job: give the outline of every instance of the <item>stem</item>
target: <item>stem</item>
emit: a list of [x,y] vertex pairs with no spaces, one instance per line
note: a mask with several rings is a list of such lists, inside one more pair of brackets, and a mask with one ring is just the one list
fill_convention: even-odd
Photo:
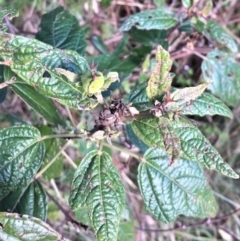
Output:
[[86,136],[86,134],[84,133],[77,134],[73,133],[66,133],[62,134],[58,134],[48,135],[42,137],[37,140],[37,142],[39,142],[47,139],[58,138],[73,138],[71,139],[75,138],[78,139],[76,138],[81,138]]
[[99,149],[98,147],[100,154],[102,151],[102,149],[104,142],[102,139],[100,142],[99,140]]
[[214,191],[212,191],[214,195],[223,200],[226,202],[227,202],[232,205],[236,208],[240,208],[240,205],[237,203],[233,201],[221,194],[213,190]]
[[69,163],[71,165],[73,165],[71,166],[75,169],[77,169],[77,165],[75,163],[68,155],[65,151],[62,151],[62,153],[66,159]]
[[214,218],[209,218],[205,219],[202,221],[194,223],[186,224],[180,223],[179,225],[172,228],[166,229],[155,229],[147,228],[135,227],[135,229],[141,230],[147,232],[170,232],[178,230],[185,230],[188,228],[195,228],[199,226],[210,225],[217,225],[222,222],[227,220],[227,219],[240,212],[240,209],[237,209],[232,212],[222,216]]
[[122,146],[116,143],[112,143],[114,144],[112,145],[106,142],[104,142],[103,145],[112,149],[114,149],[118,151],[123,152],[139,160],[144,161],[144,159],[142,155],[134,153],[127,149],[122,147]]
[[70,120],[73,126],[76,126],[74,122],[74,120],[70,110],[67,106],[66,109]]
[[131,121],[144,117],[155,117],[153,113],[150,112],[150,108],[149,110],[139,112],[139,114],[136,114],[132,116],[125,116],[124,120]]
[[41,176],[42,176],[43,173],[53,164],[62,153],[62,151],[68,147],[72,142],[70,139],[60,150],[48,164],[36,174],[35,178],[37,179]]
[[70,213],[69,210],[67,210],[64,208],[63,207],[55,197],[50,194],[46,189],[45,191],[47,195],[57,206],[62,212],[68,220],[69,221],[85,229],[85,230],[90,227],[88,227],[88,226],[82,223],[77,221]]

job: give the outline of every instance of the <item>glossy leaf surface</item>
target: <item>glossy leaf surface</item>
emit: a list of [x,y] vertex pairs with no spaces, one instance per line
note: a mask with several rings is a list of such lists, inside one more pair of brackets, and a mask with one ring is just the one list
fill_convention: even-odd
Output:
[[[11,86],[15,93],[19,95],[25,102],[37,112],[41,115],[50,123],[52,123],[56,125],[64,125],[63,119],[60,115],[57,109],[52,100],[46,97],[42,94],[36,91],[34,87],[29,85],[25,83],[16,83],[11,85]],[[11,80],[11,79],[14,75],[14,74],[10,69],[9,67],[5,66],[4,77],[7,81]],[[22,82],[21,78],[14,76],[16,82]]]
[[[202,116],[209,115],[213,116],[214,115],[220,115],[232,118],[232,113],[230,109],[219,99],[213,96],[212,94],[204,92],[194,101],[190,101],[179,105],[181,110],[181,114],[186,115],[197,115]],[[138,110],[143,111],[152,108],[153,106],[150,102],[147,96],[146,91],[146,84],[140,84],[130,93],[129,98],[129,102],[133,104],[133,106],[137,108]],[[171,92],[173,92],[177,89],[172,87]]]
[[45,152],[45,148],[43,143],[38,141],[40,137],[40,132],[36,128],[25,125],[20,126],[15,126],[0,130],[0,184],[1,188],[0,191],[0,195],[1,199],[11,192],[27,186],[38,170],[40,166]]
[[87,207],[89,215],[94,231],[96,232],[97,240],[102,241],[116,241],[119,227],[120,215],[123,210],[125,201],[124,188],[117,171],[112,163],[111,157],[106,152],[100,153],[97,151],[92,151],[87,154],[81,162],[74,175],[71,188],[71,192],[69,202],[73,210],[81,208]]
[[182,214],[186,216],[198,217],[202,218],[215,216],[217,209],[217,205],[214,197],[208,185],[204,175],[204,172],[200,165],[196,163],[182,158],[175,164],[169,167],[168,164],[168,159],[164,151],[157,149],[149,149],[144,156],[144,161],[139,166],[138,183],[147,209],[155,218],[164,222],[170,222],[175,220],[178,216]]
[[150,102],[146,92],[146,83],[141,83],[143,84],[138,84],[131,92],[128,99],[130,103],[132,103],[134,107],[136,107],[138,110],[143,111],[151,108],[152,106],[152,104]]
[[130,124],[129,124],[127,125],[126,126],[126,132],[128,137],[132,144],[133,144],[139,148],[142,152],[145,152],[148,148],[148,146],[141,140],[137,137],[132,128]]
[[181,114],[188,115],[197,115],[202,116],[209,115],[213,116],[214,115],[220,115],[232,118],[232,113],[230,109],[219,99],[213,96],[212,94],[208,93],[203,93],[202,95],[198,97],[195,101],[188,103],[183,104],[183,106],[181,106]]
[[8,65],[15,74],[28,84],[36,88],[41,93],[47,97],[52,98],[61,103],[75,109],[90,108],[95,104],[93,100],[83,96],[84,89],[76,83],[69,81],[65,76],[58,73],[54,68],[59,67],[72,71],[78,74],[82,74],[88,70],[88,65],[85,59],[72,50],[65,50],[55,49],[51,46],[43,43],[34,39],[31,40],[20,36],[14,37],[16,36],[4,33],[0,35],[0,49],[2,58],[5,60],[5,65]]
[[59,6],[53,10],[48,13],[43,15],[41,19],[41,24],[40,22],[39,30],[36,36],[36,40],[37,39],[54,47],[55,48],[73,50],[84,56],[86,45],[85,37],[83,31],[79,25],[79,23],[76,17],[72,15],[66,10],[61,6]]
[[207,81],[212,81],[212,83],[209,87],[212,93],[220,97],[226,103],[231,106],[235,106],[239,103],[240,97],[239,93],[240,91],[240,80],[239,82],[240,75],[240,71],[239,64],[232,58],[230,54],[223,52],[219,50],[215,50],[208,53],[207,58],[203,61],[202,66],[203,77]]
[[46,220],[47,210],[47,203],[46,194],[42,186],[38,181],[33,181],[28,187],[12,192],[2,200],[0,202],[0,209],[1,211],[12,212],[21,214],[25,214],[32,217],[36,217],[41,219],[44,221]]
[[54,230],[47,224],[40,220],[41,219],[33,218],[28,217],[30,216],[24,215],[20,217],[18,214],[12,213],[6,213],[2,212],[1,214],[0,212],[0,223],[2,228],[0,232],[0,240],[19,241],[66,241],[68,240],[64,238]]
[[120,30],[123,31],[129,31],[132,27],[136,27],[138,29],[150,30],[151,29],[165,30],[169,29],[173,27],[177,24],[177,20],[175,16],[174,12],[171,11],[166,9],[160,8],[159,9],[149,10],[148,10],[138,13],[132,15],[121,25]]
[[169,160],[169,164],[170,166],[173,162],[178,160],[180,156],[181,150],[181,146],[179,138],[172,126],[172,122],[167,118],[166,117],[162,117],[160,118],[143,118],[133,121],[132,126],[131,126],[134,132],[139,139],[147,145],[151,147],[161,148],[162,149],[166,149]]
[[[181,157],[187,158],[188,160],[195,161],[200,163],[204,166],[209,169],[213,169],[219,172],[224,175],[234,178],[239,178],[238,174],[235,173],[232,169],[222,158],[217,151],[195,126],[189,122],[185,121],[181,118],[179,118],[179,121],[172,121],[171,125],[175,133],[177,133],[181,143]],[[161,149],[165,148],[163,144],[164,138],[159,129],[159,125],[158,118],[143,118],[133,121],[132,127],[136,135],[150,147],[157,147]]]
[[140,140],[144,142],[147,146],[152,147],[157,147],[161,149],[164,149],[163,136],[160,131],[159,128],[159,119],[154,117],[150,118],[146,117],[148,118],[140,118],[136,120],[133,121],[131,126],[134,132]]
[[210,143],[202,134],[199,129],[192,124],[188,121],[184,121],[184,120],[180,118],[179,121],[172,122],[175,132],[178,133],[181,142],[182,156],[192,161],[196,161],[203,165],[206,168],[215,170],[224,175],[228,176],[232,178],[239,178],[239,175],[235,173],[229,165],[225,162],[217,151]]

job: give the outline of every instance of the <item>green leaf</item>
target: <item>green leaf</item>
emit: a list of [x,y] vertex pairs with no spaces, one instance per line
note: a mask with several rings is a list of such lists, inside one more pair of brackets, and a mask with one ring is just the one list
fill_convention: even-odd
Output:
[[180,118],[179,121],[172,122],[172,126],[179,137],[181,142],[182,154],[181,156],[193,161],[196,161],[203,165],[206,168],[215,170],[222,174],[232,178],[239,178],[239,175],[235,173],[232,169],[222,158],[214,147],[210,143],[202,134],[199,129],[190,123]]
[[177,133],[175,131],[172,126],[172,123],[168,118],[164,117],[160,117],[158,121],[159,130],[161,133],[163,137],[163,140],[165,148],[165,151],[166,149],[169,160],[169,165],[171,165],[176,161],[178,160],[180,156],[181,146],[180,140]]
[[[188,87],[186,88],[173,90],[172,94],[168,89],[164,101],[164,106],[160,103],[156,103],[154,107],[159,106],[156,110],[156,116],[161,116],[163,111],[165,112],[172,118],[170,119],[174,118],[171,116],[175,113],[179,112],[188,104],[190,104],[196,100],[204,91],[210,83],[204,83],[206,84],[202,84],[195,87]],[[163,110],[162,112],[161,107]]]
[[112,1],[114,0],[102,0],[100,3],[103,8],[106,8],[110,6]]
[[[60,144],[58,139],[55,139],[54,138],[50,139],[44,140],[45,147],[46,149],[44,158],[42,164],[41,169],[42,169],[51,162],[53,158],[57,155],[60,149]],[[63,168],[63,159],[61,154],[48,168],[42,175],[44,179],[49,180],[53,179],[60,176],[62,172]],[[51,135],[53,134],[52,128],[45,126],[42,125],[37,128],[40,130],[42,136]]]
[[120,216],[121,212],[123,211],[125,200],[124,188],[117,171],[113,164],[110,156],[106,152],[100,153],[97,151],[92,151],[84,157],[76,171],[72,182],[71,191],[69,202],[72,209],[75,210],[81,208],[87,207],[89,212],[89,216],[94,230],[97,236],[97,240],[102,241],[116,241],[118,232]]
[[163,30],[141,30],[134,27],[129,32],[129,34],[135,41],[140,43],[146,46],[152,46],[155,44],[161,45],[167,48],[167,44],[166,40],[167,36],[167,31]]
[[169,29],[175,26],[178,23],[175,13],[165,8],[160,8],[158,9],[148,10],[137,13],[130,16],[121,26],[119,30],[122,31],[129,31],[132,27],[136,27],[138,29],[148,30],[152,29],[165,30]]
[[124,51],[127,51],[127,46],[129,42],[129,35],[125,33],[121,39],[117,44],[112,53],[112,55],[118,56],[118,57],[122,55],[123,53],[124,55]]
[[91,37],[91,41],[94,47],[102,54],[108,54],[107,46],[104,43],[101,37],[97,35],[92,35]]
[[41,184],[37,181],[33,181],[28,187],[12,192],[6,197],[2,200],[0,202],[0,210],[3,211],[13,212],[21,214],[25,214],[30,216],[39,218],[45,221],[46,220],[47,208],[47,204],[46,195],[44,190]]
[[203,34],[207,34],[206,31],[206,26],[205,22],[201,21],[203,20],[198,17],[194,16],[193,16],[190,21],[192,26],[193,26],[193,29],[195,29],[201,33]]
[[5,7],[7,8],[0,7],[0,31],[6,32],[8,29],[6,24],[4,23],[2,23],[5,17],[7,17],[10,21],[13,17],[17,17],[18,15],[18,11],[9,7]]
[[172,80],[172,79],[169,72],[171,68],[172,64],[169,53],[165,50],[159,45],[157,49],[156,56],[156,61],[149,79],[147,89],[146,89],[148,97],[153,100],[157,98],[156,97],[160,96],[165,92],[167,88],[171,86]]
[[203,93],[203,94],[196,99],[196,100],[191,103],[186,103],[182,106],[181,107],[181,114],[186,115],[197,115],[202,116],[209,115],[213,116],[214,115],[220,115],[232,118],[232,113],[230,109],[219,99],[213,96],[212,94],[208,93]]
[[132,128],[134,132],[139,138],[142,141],[148,146],[157,147],[161,149],[165,149],[167,151],[169,159],[169,165],[173,164],[176,160],[177,161],[180,156],[181,146],[179,138],[177,134],[173,128],[172,123],[169,119],[165,117],[157,118],[151,118],[147,117],[149,118],[143,118],[135,120],[132,123]]
[[[0,103],[2,103],[5,99],[7,92],[7,87],[3,88],[1,88],[0,91]],[[4,66],[2,65],[0,65],[0,86],[2,82],[3,84],[4,82],[4,73],[3,75],[4,70]]]
[[0,199],[4,198],[7,194],[11,192],[27,186],[34,176],[38,170],[40,166],[45,152],[45,148],[43,143],[39,141],[40,136],[40,132],[36,128],[25,125],[20,126],[15,126],[0,130],[0,187],[1,185],[0,194]]
[[112,72],[116,71],[120,74],[119,75],[120,82],[116,81],[109,86],[108,91],[103,92],[103,97],[111,95],[110,91],[114,91],[114,90],[118,89],[124,79],[131,74],[134,69],[141,63],[143,55],[145,55],[145,49],[141,48],[139,50],[139,54],[137,51],[137,53],[133,51],[129,57],[125,59],[120,58],[118,54],[118,52],[121,48],[121,46],[117,46],[120,48],[116,48],[113,54],[103,55],[99,55],[93,58],[89,58],[89,62],[92,62],[94,59],[94,62],[98,65],[98,69],[101,70],[107,69],[109,71],[107,72]]
[[191,23],[190,19],[185,21],[179,26],[178,30],[182,32],[185,32],[189,34],[193,32],[194,31]]
[[54,104],[52,100],[46,97],[38,92],[31,86],[27,84],[13,84],[12,87],[13,91],[20,96],[21,99],[23,100],[38,113],[44,117],[42,118],[46,119],[46,121],[55,125],[55,126],[60,125],[65,126],[65,123],[57,108]]
[[182,3],[185,8],[190,8],[192,6],[193,2],[192,0],[182,0]]
[[132,103],[134,107],[141,111],[147,110],[152,107],[152,104],[150,102],[146,92],[146,88],[147,84],[145,83],[141,83],[143,84],[137,84],[135,88],[133,89],[129,95],[129,99],[128,97],[129,103]]
[[[226,163],[215,149],[210,143],[195,126],[188,122],[183,120],[181,117],[178,121],[171,121],[171,128],[173,128],[175,133],[177,133],[181,143],[181,147],[180,156],[188,159],[189,160],[198,162],[202,164],[206,168],[215,170],[219,172],[224,175],[228,176],[232,178],[239,178],[238,174],[235,173],[230,166]],[[156,147],[161,149],[165,149],[167,145],[164,145],[164,132],[161,132],[159,128],[159,118],[151,118],[141,118],[133,121],[132,126],[133,130],[138,137],[146,144],[150,147]]]
[[217,205],[214,197],[208,185],[204,175],[204,172],[200,165],[182,158],[175,164],[169,167],[167,157],[164,151],[157,149],[149,149],[144,156],[144,161],[139,166],[138,173],[138,181],[141,193],[148,211],[150,211],[155,218],[164,222],[170,222],[175,220],[178,216],[182,214],[186,216],[205,218],[215,216],[217,211]]
[[159,129],[159,119],[157,118],[152,117],[152,118],[147,117],[143,117],[133,121],[131,126],[134,132],[142,142],[143,141],[147,146],[152,147],[157,147],[161,149],[162,149],[166,148],[164,147],[163,136]]
[[239,82],[240,75],[240,71],[239,64],[227,53],[223,52],[219,50],[215,50],[208,53],[207,58],[203,62],[201,68],[202,68],[203,76],[206,81],[213,81],[209,88],[213,94],[219,97],[230,106],[235,106],[239,103],[240,97],[239,93],[240,91],[240,80]]
[[207,18],[211,13],[213,7],[213,3],[212,0],[208,0],[203,3],[203,7],[200,11],[199,17],[200,16],[204,16],[202,17]]
[[4,33],[0,35],[0,49],[2,56],[5,60],[4,64],[8,65],[15,74],[28,84],[36,88],[42,94],[74,109],[92,108],[97,102],[83,95],[84,90],[82,88],[78,83],[71,82],[63,75],[62,75],[55,70],[56,67],[60,67],[76,73],[80,75],[86,72],[89,67],[85,59],[73,51],[56,49],[39,41],[26,38],[19,36],[16,37],[12,35]]
[[[57,109],[52,100],[46,97],[35,90],[35,88],[27,84],[23,83],[15,83],[11,85],[11,86],[15,93],[19,95],[24,101],[38,113],[44,117],[49,123],[53,123],[55,125],[65,125],[63,119]],[[14,74],[9,67],[5,67],[4,73],[4,77],[6,81],[10,81]],[[15,76],[15,81],[17,82],[21,82],[20,78]]]
[[80,26],[79,27],[79,22],[76,17],[72,15],[66,10],[61,6],[59,6],[53,10],[48,13],[43,15],[39,26],[39,30],[36,35],[36,39],[37,39],[54,47],[55,48],[73,50],[84,56],[87,44],[86,43],[84,33]]
[[1,227],[0,236],[0,240],[19,241],[67,241],[66,239],[62,237],[62,235],[58,233],[50,227],[50,226],[39,219],[35,218],[30,218],[30,217],[26,215],[20,216],[18,214],[14,213],[6,213],[2,212],[1,214],[0,212],[0,224],[2,228]]
[[139,148],[142,152],[145,152],[148,148],[148,146],[142,141],[140,141],[142,140],[138,138],[134,132],[130,124],[127,124],[126,127],[126,132],[128,137],[132,144],[133,144]]
[[226,32],[222,26],[221,26],[217,23],[211,20],[208,20],[206,26],[207,30],[212,38],[216,41],[224,46],[226,46],[231,52],[236,53],[238,52],[238,47],[236,43],[232,37],[231,36],[231,35]]

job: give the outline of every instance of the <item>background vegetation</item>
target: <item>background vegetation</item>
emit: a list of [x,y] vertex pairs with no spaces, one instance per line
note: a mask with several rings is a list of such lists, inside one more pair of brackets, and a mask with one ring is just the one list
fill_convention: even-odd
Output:
[[[108,70],[119,72],[121,82],[110,87],[115,95],[127,96],[131,91],[138,81],[143,83],[148,73],[146,67],[154,57],[156,46],[160,44],[169,50],[172,60],[174,60],[171,72],[174,72],[173,86],[180,87],[195,86],[202,83],[202,79],[214,81],[218,78],[222,78],[221,84],[213,86],[210,91],[218,96],[232,109],[233,119],[217,116],[193,117],[196,123],[206,137],[219,152],[223,158],[236,172],[240,173],[239,161],[240,149],[240,109],[239,100],[240,82],[239,53],[240,33],[239,16],[240,2],[228,0],[222,1],[209,1],[203,0],[195,1],[195,7],[188,11],[189,15],[201,15],[207,20],[217,22],[224,30],[219,29],[215,26],[203,30],[201,23],[196,24],[198,31],[192,28],[187,20],[184,25],[171,28],[170,32],[153,30],[149,31],[132,29],[125,35],[119,28],[127,17],[135,13],[159,7],[165,7],[176,12],[178,16],[186,13],[191,1],[136,0],[68,1],[38,1],[20,0],[0,1],[0,6],[9,5],[19,11],[19,16],[11,21],[6,20],[9,31],[14,34],[35,38],[40,26],[42,15],[61,5],[76,17],[87,39],[85,54],[90,64],[93,60],[101,71]],[[166,224],[155,220],[145,209],[142,198],[137,187],[136,174],[138,160],[128,155],[109,149],[110,145],[104,149],[113,156],[113,161],[120,173],[126,189],[128,209],[124,211],[120,227],[119,240],[134,240],[138,241],[149,240],[240,240],[240,225],[239,180],[231,179],[212,171],[206,171],[208,181],[213,189],[219,206],[217,218],[207,219],[195,219],[183,217],[178,218],[176,222]],[[71,140],[61,153],[56,162],[44,173],[39,172],[36,177],[46,190],[48,205],[47,223],[57,231],[71,240],[94,240],[94,235],[90,229],[86,232],[83,227],[90,225],[86,213],[82,211],[71,212],[67,203],[70,185],[74,172],[82,157],[95,147],[90,142],[86,150],[86,143],[82,141],[75,142]],[[8,92],[1,90],[0,95],[0,128],[6,127],[21,123],[31,124],[39,127],[42,133],[51,134],[52,129],[45,126],[47,122],[8,88]],[[67,121],[68,127],[74,126],[83,127],[87,124],[94,126],[93,117],[87,112],[72,111],[57,103],[58,110]],[[131,131],[127,127],[119,141],[122,146],[130,147]],[[46,145],[49,149],[56,145],[64,145],[49,140]],[[207,58],[212,59],[211,65],[202,62]],[[0,208],[6,210],[2,201]],[[17,206],[15,212],[24,208]],[[139,147],[142,143],[132,143]],[[58,153],[50,154],[49,159]],[[41,41],[41,34],[36,36]],[[217,74],[214,69],[221,70]],[[136,151],[135,145],[131,150]]]

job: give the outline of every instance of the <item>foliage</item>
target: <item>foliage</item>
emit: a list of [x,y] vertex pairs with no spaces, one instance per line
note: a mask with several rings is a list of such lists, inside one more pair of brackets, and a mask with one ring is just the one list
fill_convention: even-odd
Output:
[[[179,13],[166,7],[142,11],[131,15],[123,22],[119,30],[123,36],[111,54],[101,37],[92,38],[93,44],[100,53],[98,56],[88,56],[86,30],[79,26],[77,18],[62,7],[58,7],[43,15],[35,38],[30,38],[8,32],[6,24],[2,24],[0,35],[0,76],[0,101],[6,101],[6,87],[8,86],[37,114],[44,118],[44,123],[14,124],[0,130],[0,208],[1,240],[67,240],[45,223],[48,216],[46,194],[55,203],[59,203],[47,191],[47,183],[53,184],[56,178],[63,185],[71,180],[71,187],[65,193],[69,201],[69,208],[81,217],[80,222],[76,220],[59,204],[64,215],[84,229],[89,226],[98,241],[116,241],[125,236],[126,240],[133,238],[133,226],[125,225],[132,219],[123,214],[130,208],[126,205],[127,182],[133,188],[137,182],[146,210],[157,220],[166,223],[175,221],[179,216],[205,218],[214,218],[218,210],[218,205],[205,175],[204,168],[214,170],[228,178],[239,179],[239,174],[224,159],[215,147],[187,115],[204,117],[219,115],[232,118],[232,112],[228,106],[235,107],[239,102],[239,65],[232,53],[239,51],[235,41],[221,25],[208,18],[212,5],[199,6],[191,1],[183,0],[182,4],[185,8],[185,13]],[[195,86],[174,86],[176,66],[169,51],[174,44],[170,41],[175,30],[182,31],[185,23],[190,30],[189,35],[197,31],[201,36],[216,42],[216,47],[205,56],[201,66],[204,82]],[[116,165],[114,150],[124,153],[138,161],[136,180],[132,180]],[[80,162],[74,163],[65,151],[69,145],[80,150]],[[128,149],[120,142],[126,133],[130,142],[139,148],[138,153]],[[138,80],[131,86],[126,80],[137,66],[140,70]],[[0,8],[0,15],[3,20],[17,13],[9,8]],[[76,169],[68,175],[64,167],[62,153]],[[73,113],[81,119],[76,126],[73,118]],[[81,233],[83,240],[93,240]],[[110,6],[111,2],[104,1],[103,6]],[[129,47],[133,41],[137,47]],[[118,94],[123,92],[124,100]],[[81,152],[81,142],[85,145]],[[125,127],[123,132],[119,126]],[[203,92],[207,89],[212,93]],[[150,55],[153,49],[154,57]]]

